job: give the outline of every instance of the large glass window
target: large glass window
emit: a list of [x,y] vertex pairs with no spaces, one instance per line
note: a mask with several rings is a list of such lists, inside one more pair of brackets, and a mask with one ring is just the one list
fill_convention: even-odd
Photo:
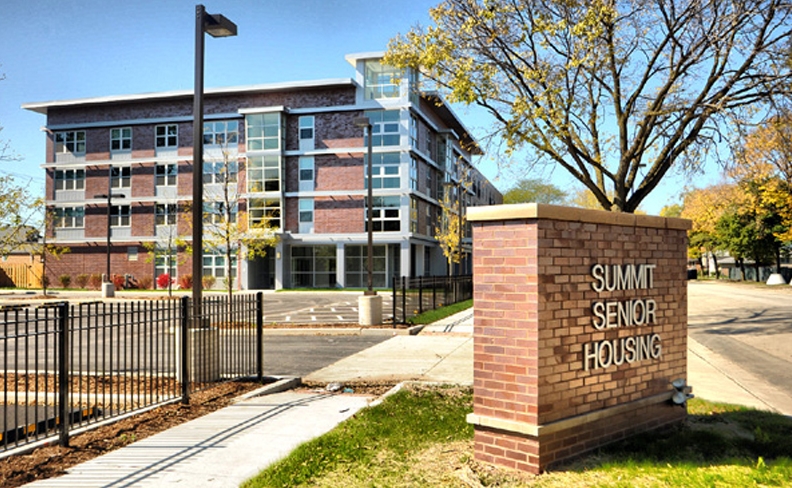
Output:
[[400,70],[390,66],[383,64],[376,60],[369,60],[365,62],[365,99],[399,98],[399,88],[398,79],[401,74]]
[[55,153],[71,153],[77,155],[84,155],[86,151],[86,131],[65,131],[55,133]]
[[336,287],[336,246],[293,246],[291,250],[291,263],[292,287],[327,288]]
[[414,197],[410,199],[410,232],[414,233],[418,232],[418,200]]
[[[374,153],[372,156],[373,163],[372,174],[372,185],[374,189],[391,188],[400,188],[400,154],[395,152],[393,153]],[[364,180],[364,188],[368,188],[367,168],[366,170],[366,176]],[[367,155],[363,158],[367,165]]]
[[410,166],[410,189],[414,191],[418,191],[418,162],[415,157],[411,157]]
[[281,159],[279,155],[269,155],[267,156],[256,156],[248,158],[247,173],[247,178],[248,192],[252,193],[265,191],[268,192],[272,191],[275,192],[280,191],[281,171]]
[[84,228],[84,207],[60,207],[54,209],[54,223],[56,228]]
[[131,168],[127,166],[125,167],[111,167],[111,187],[120,189],[123,188],[130,188],[131,184]]
[[204,122],[204,133],[203,137],[205,146],[213,146],[228,147],[238,142],[238,121],[232,120],[228,121]]
[[266,199],[256,198],[251,198],[248,203],[249,226],[257,225],[266,220],[270,228],[277,229],[281,228],[281,203],[279,198]]
[[[365,112],[365,116],[369,117],[372,127],[372,145],[376,147],[383,146],[400,145],[399,125],[400,115],[399,110],[379,110],[377,111],[369,111]],[[364,145],[368,145],[367,136],[364,139]]]
[[110,223],[111,227],[129,227],[131,219],[131,207],[128,205],[111,206],[110,213]]
[[174,204],[157,204],[155,207],[155,225],[159,226],[170,225],[175,225],[177,217],[177,206]]
[[373,224],[373,231],[377,232],[388,231],[400,231],[400,222],[401,218],[400,211],[400,196],[388,196],[386,197],[373,197],[373,212],[372,216]]
[[85,180],[85,170],[55,170],[55,190],[84,190]]
[[176,186],[177,182],[177,164],[158,164],[155,168],[155,180],[156,186]]
[[265,150],[275,150],[280,148],[280,141],[281,137],[280,132],[280,113],[268,113],[264,114],[252,114],[246,116],[246,131],[247,135],[246,142],[248,151]]
[[204,162],[203,169],[203,180],[205,184],[222,184],[237,182],[238,166],[236,161],[230,161],[226,162]]
[[132,131],[131,127],[126,127],[124,128],[115,128],[110,130],[110,147],[111,151],[130,151],[132,146]]
[[[361,245],[347,245],[345,248],[345,286],[357,288],[367,287],[368,283],[368,259],[367,246]],[[373,246],[373,253],[372,257],[373,265],[373,286],[378,288],[385,287],[387,283],[387,259],[386,246],[381,245]]]
[[166,125],[159,125],[155,127],[155,148],[176,148],[178,145],[178,124],[168,124]]

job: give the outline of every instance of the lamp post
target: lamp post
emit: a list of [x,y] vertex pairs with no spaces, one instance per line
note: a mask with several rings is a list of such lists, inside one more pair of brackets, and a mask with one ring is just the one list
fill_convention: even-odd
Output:
[[367,174],[367,264],[368,271],[367,276],[367,289],[364,294],[358,298],[359,325],[378,325],[382,323],[382,298],[373,290],[373,180],[372,127],[371,120],[367,117],[363,116],[354,118],[355,126],[366,129],[367,139],[367,157],[368,161]]
[[237,26],[231,21],[219,14],[207,14],[204,6],[199,4],[196,8],[195,41],[194,103],[193,108],[193,160],[192,219],[193,229],[192,236],[193,250],[192,273],[193,279],[192,294],[195,320],[200,320],[201,311],[203,226],[203,105],[204,51],[204,32],[213,37],[228,37],[237,35]]
[[110,168],[110,173],[107,194],[102,194],[94,195],[94,198],[106,199],[107,203],[106,220],[107,224],[106,229],[106,269],[105,278],[103,281],[102,293],[104,298],[114,295],[110,290],[114,290],[112,280],[110,279],[111,261],[111,207],[113,198],[125,198],[124,194],[114,194],[111,192],[112,184],[112,168]]
[[358,127],[365,129],[367,134],[367,157],[368,161],[367,172],[367,265],[368,269],[367,280],[367,289],[364,295],[377,295],[373,288],[373,183],[372,134],[372,124],[368,117],[363,116],[354,119],[354,124]]

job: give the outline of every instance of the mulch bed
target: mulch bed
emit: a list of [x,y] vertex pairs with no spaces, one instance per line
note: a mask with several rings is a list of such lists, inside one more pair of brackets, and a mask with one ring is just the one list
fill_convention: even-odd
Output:
[[260,387],[261,383],[251,382],[229,382],[217,385],[207,390],[191,394],[189,406],[178,403],[166,405],[72,437],[70,441],[70,447],[65,448],[57,445],[57,440],[53,440],[54,445],[39,448],[27,454],[12,456],[0,460],[0,487],[13,488],[38,480],[63,475],[68,468],[152,435],[227,406],[238,396]]

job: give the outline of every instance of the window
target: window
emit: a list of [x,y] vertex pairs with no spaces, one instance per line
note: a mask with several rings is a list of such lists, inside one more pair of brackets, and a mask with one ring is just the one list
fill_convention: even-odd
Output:
[[123,188],[130,188],[131,184],[131,168],[127,166],[128,167],[111,167],[111,187],[120,189]]
[[[367,246],[357,245],[347,245],[345,248],[345,286],[351,288],[366,287],[368,276]],[[378,287],[383,287],[387,286],[387,257],[386,246],[382,245],[373,246],[372,258],[373,266],[373,286]]]
[[166,125],[159,125],[155,127],[155,148],[176,148],[178,145],[178,124],[168,124]]
[[433,177],[434,170],[428,166],[426,168],[426,194],[431,197],[435,198],[438,196],[434,193],[435,187]]
[[[208,276],[213,276],[216,278],[226,278],[226,258],[225,253],[217,252],[208,252],[203,255],[203,275]],[[231,268],[230,272],[232,281],[236,276],[237,258],[234,254],[231,258]]]
[[71,153],[77,155],[84,155],[86,151],[86,135],[85,131],[67,131],[63,132],[57,132],[55,135],[55,153]]
[[163,274],[167,274],[172,278],[174,278],[177,270],[177,255],[175,247],[170,249],[157,249],[155,252],[156,255],[155,260],[155,276],[157,277]]
[[410,115],[410,144],[413,149],[418,149],[418,118],[414,115]]
[[227,121],[208,122],[204,123],[204,146],[210,146],[228,147],[238,142],[238,121],[233,120]]
[[159,226],[170,225],[175,225],[177,217],[177,206],[174,204],[157,204],[155,207],[155,225]]
[[267,199],[253,198],[248,201],[249,226],[259,225],[262,221],[266,221],[271,228],[276,229],[281,228],[281,203],[279,198]]
[[393,231],[400,231],[400,196],[389,196],[385,197],[373,197],[373,212],[372,216],[374,232]]
[[155,180],[156,186],[176,186],[177,182],[177,164],[158,164],[155,168]]
[[336,286],[336,246],[293,246],[291,250],[291,265],[292,287],[300,287],[328,288]]
[[312,191],[314,187],[315,161],[313,156],[299,157],[299,191]]
[[55,227],[63,229],[72,228],[84,228],[84,207],[61,207],[54,209],[54,219]]
[[416,158],[412,157],[410,164],[410,189],[417,192],[418,186],[418,162]]
[[238,208],[235,204],[230,207],[223,202],[204,202],[203,209],[204,223],[208,224],[221,225],[225,223],[234,223],[237,219],[237,212]]
[[410,232],[414,233],[418,233],[418,203],[415,198],[411,198],[410,203]]
[[119,128],[111,129],[110,134],[110,148],[112,152],[121,151],[130,151],[132,146],[132,130],[130,126],[125,128]]
[[299,140],[314,139],[314,116],[300,116],[299,119]]
[[[380,110],[378,111],[369,111],[365,112],[365,116],[369,117],[372,127],[372,145],[377,147],[381,146],[400,145],[399,124],[399,119],[400,115],[398,110],[392,110],[384,111]],[[366,137],[364,137],[364,145],[368,144]]]
[[314,202],[313,198],[299,198],[299,223],[312,223],[314,220]]
[[248,158],[247,177],[248,192],[276,192],[280,191],[281,169],[281,158],[277,155],[271,155],[267,156],[256,156]]
[[263,150],[276,150],[280,148],[280,113],[267,113],[265,114],[254,114],[246,116],[247,148],[250,151]]
[[[434,221],[435,221],[433,209],[431,205],[426,205],[426,230],[425,235],[430,236],[434,236]],[[428,267],[424,269],[429,269]]]
[[237,182],[238,166],[236,161],[230,161],[226,162],[204,162],[203,169],[203,180],[205,184],[224,184]]
[[376,60],[369,60],[365,62],[365,99],[399,98],[399,88],[398,79],[401,75],[400,70],[387,65],[382,64]]
[[84,190],[85,180],[85,170],[55,170],[55,190]]
[[131,207],[128,205],[120,205],[116,206],[111,206],[110,213],[110,227],[129,227],[131,218]]
[[[391,188],[400,188],[400,154],[396,152],[392,153],[374,153],[372,156],[373,165],[372,172],[372,184],[374,189]],[[364,181],[364,188],[368,188],[367,172]],[[367,155],[364,160],[367,166]]]

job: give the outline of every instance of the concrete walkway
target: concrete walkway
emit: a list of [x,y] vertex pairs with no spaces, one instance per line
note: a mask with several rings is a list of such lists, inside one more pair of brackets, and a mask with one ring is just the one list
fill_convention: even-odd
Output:
[[[373,398],[348,394],[298,393],[289,391],[245,399],[233,405],[70,469],[67,475],[26,485],[33,488],[48,487],[235,487],[303,442],[325,433],[369,403]],[[472,385],[473,329],[472,311],[466,311],[427,327],[418,336],[397,336],[309,375],[303,380],[318,384],[415,380]],[[752,376],[693,340],[689,340],[688,382],[698,397],[714,401],[740,404],[792,415],[792,398],[761,379]]]
[[24,485],[32,488],[55,487],[87,488],[92,487],[159,487],[180,486],[192,488],[205,487],[236,487],[304,442],[324,434],[368,404],[371,398],[366,396],[302,393],[287,391],[269,395],[253,397],[71,468],[65,476],[40,481]]

